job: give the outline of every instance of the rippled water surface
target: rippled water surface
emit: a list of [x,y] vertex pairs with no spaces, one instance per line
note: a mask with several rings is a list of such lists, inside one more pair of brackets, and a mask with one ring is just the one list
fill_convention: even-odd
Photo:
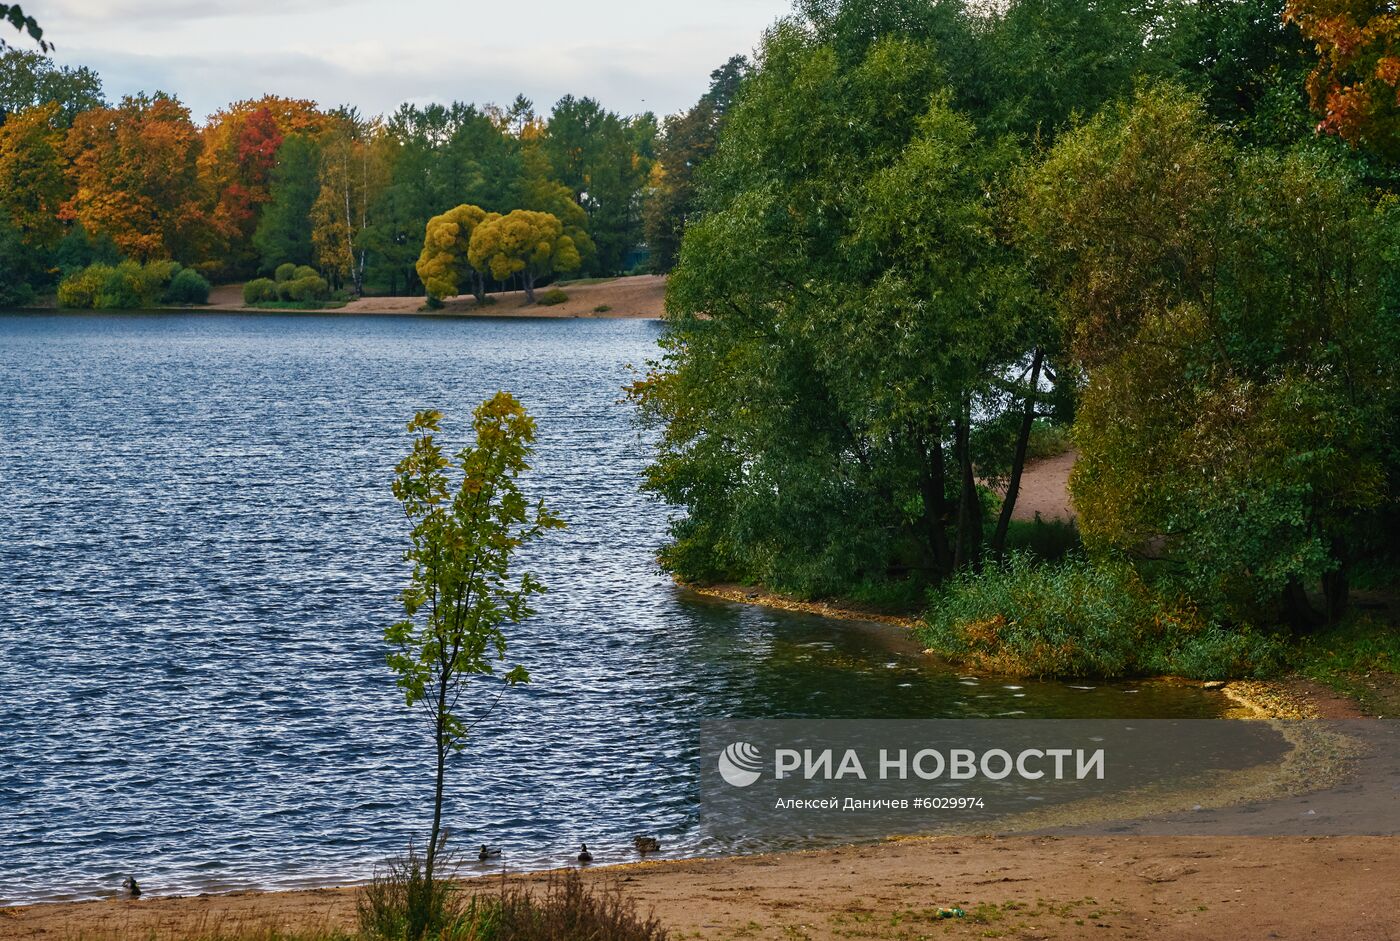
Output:
[[513,390],[540,421],[536,471],[525,484],[571,523],[531,551],[526,562],[550,588],[534,618],[513,630],[512,658],[529,668],[535,683],[509,694],[451,773],[448,821],[464,843],[500,843],[513,868],[568,860],[585,839],[601,861],[630,858],[630,835],[655,832],[672,853],[714,851],[697,827],[695,729],[707,717],[822,717],[1215,715],[1220,697],[1175,687],[1012,684],[940,673],[874,629],[702,599],[675,587],[652,563],[669,512],[637,492],[648,445],[620,391],[652,354],[661,324],[642,321],[448,320],[416,317],[0,314],[0,902],[110,893],[129,870],[153,893],[357,880],[425,828],[432,755],[421,719],[403,708],[383,660],[381,628],[395,616],[405,526],[387,485],[407,440],[402,423],[423,406],[447,412],[446,437],[461,443],[473,405],[500,388]]

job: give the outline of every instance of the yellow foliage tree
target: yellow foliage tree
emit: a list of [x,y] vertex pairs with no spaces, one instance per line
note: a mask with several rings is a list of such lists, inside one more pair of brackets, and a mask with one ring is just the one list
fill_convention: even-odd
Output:
[[488,217],[477,226],[470,239],[469,260],[479,271],[489,271],[494,278],[504,281],[517,273],[521,274],[528,304],[534,302],[534,287],[537,279],[558,272],[577,270],[581,262],[578,250],[572,238],[564,232],[564,227],[559,218],[549,213],[525,210],[516,210],[504,216]]
[[58,216],[64,202],[70,193],[62,150],[64,134],[58,127],[59,104],[50,103],[10,115],[0,127],[0,222],[7,215],[25,243],[35,247],[50,249],[57,244],[63,232]]
[[484,285],[480,273],[473,268],[469,256],[470,242],[474,231],[489,215],[476,205],[464,204],[432,218],[427,222],[423,249],[415,266],[430,298],[442,298],[459,295],[468,284],[476,297],[479,306],[484,300]]

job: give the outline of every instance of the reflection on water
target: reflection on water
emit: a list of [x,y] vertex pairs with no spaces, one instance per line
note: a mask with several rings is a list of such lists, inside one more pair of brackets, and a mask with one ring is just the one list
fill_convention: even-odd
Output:
[[499,843],[513,869],[567,861],[585,840],[601,862],[631,858],[630,836],[654,832],[672,853],[708,851],[697,826],[695,737],[699,720],[724,717],[1213,716],[1220,697],[1158,684],[1079,687],[961,676],[938,669],[879,629],[714,601],[677,589],[653,564],[668,512],[636,491],[648,447],[619,391],[652,354],[661,325],[648,322],[133,314],[0,317],[0,724],[0,902],[106,893],[131,870],[151,892],[308,884],[359,878],[425,828],[432,769],[424,724],[403,708],[384,664],[379,632],[395,614],[404,524],[387,486],[413,410],[431,406],[447,412],[446,437],[461,442],[473,406],[501,387],[515,392],[540,421],[537,472],[528,482],[571,526],[530,549],[526,562],[551,587],[534,618],[514,630],[512,656],[532,671],[534,685],[509,694],[451,773],[448,818],[462,844]]

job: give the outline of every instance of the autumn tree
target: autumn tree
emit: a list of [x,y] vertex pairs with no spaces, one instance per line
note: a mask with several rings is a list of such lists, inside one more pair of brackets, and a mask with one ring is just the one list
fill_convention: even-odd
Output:
[[0,216],[7,216],[10,224],[26,244],[36,249],[49,250],[55,248],[62,235],[59,213],[70,193],[63,153],[64,134],[58,125],[61,112],[58,103],[50,103],[12,115],[0,128]]
[[361,238],[370,224],[370,207],[384,184],[384,167],[377,159],[372,143],[379,130],[377,122],[364,121],[352,110],[343,110],[334,116],[334,125],[322,146],[319,192],[312,208],[312,239],[318,265],[338,282],[350,285],[356,294],[363,294],[368,249]]
[[175,98],[159,93],[125,97],[117,107],[90,110],[78,115],[64,142],[75,190],[64,209],[65,216],[78,222],[90,233],[106,233],[126,256],[142,260],[169,258],[186,263],[201,260],[209,249],[207,217],[201,208],[197,166],[201,142],[186,107]]
[[479,207],[465,204],[430,219],[427,224],[425,240],[415,268],[430,298],[444,298],[461,294],[469,286],[479,305],[484,304],[485,292],[481,272],[472,265],[469,255],[472,236],[475,230],[489,215]]
[[1312,105],[1321,118],[1318,129],[1372,149],[1391,158],[1400,157],[1400,15],[1390,3],[1359,3],[1354,0],[1289,0],[1285,14],[1315,46],[1319,59],[1307,82]]
[[516,210],[504,216],[489,216],[477,225],[471,237],[469,255],[470,263],[480,271],[489,271],[496,280],[505,281],[517,273],[521,275],[527,303],[535,303],[534,289],[537,278],[574,270],[581,264],[579,254],[572,238],[565,234],[563,224],[552,214],[526,210]]

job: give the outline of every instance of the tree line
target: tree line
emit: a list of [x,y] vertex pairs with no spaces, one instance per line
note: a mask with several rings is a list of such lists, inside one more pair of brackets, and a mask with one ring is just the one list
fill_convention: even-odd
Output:
[[0,48],[0,304],[22,303],[53,290],[60,276],[93,264],[174,262],[219,283],[272,275],[279,265],[310,266],[333,287],[353,293],[424,294],[417,266],[430,219],[465,204],[504,216],[516,211],[549,213],[571,230],[582,274],[607,275],[648,268],[644,219],[661,217],[646,204],[689,170],[663,161],[669,135],[651,113],[623,117],[590,98],[563,97],[544,115],[522,96],[505,107],[465,104],[404,105],[388,116],[369,118],[352,107],[322,108],[314,102],[272,95],[231,104],[198,124],[178,97],[159,91],[106,101],[100,77],[89,68],[58,66],[45,53]]
[[[1400,213],[1397,206],[1395,36],[1376,38],[1389,19],[1342,30],[1334,0],[1163,0],[1085,4],[1076,0],[1016,0],[995,6],[950,0],[802,0],[771,31],[728,104],[709,158],[700,166],[669,294],[663,357],[632,392],[663,433],[646,485],[688,512],[675,522],[662,563],[686,579],[755,581],[790,593],[912,603],[972,572],[995,578],[1014,551],[1011,517],[1033,436],[1050,427],[1070,428],[1079,457],[1070,483],[1086,551],[1105,564],[1122,562],[1215,625],[1289,622],[1306,629],[1346,609],[1349,575],[1360,561],[1396,552],[1400,333]],[[977,630],[996,631],[996,611]]]

